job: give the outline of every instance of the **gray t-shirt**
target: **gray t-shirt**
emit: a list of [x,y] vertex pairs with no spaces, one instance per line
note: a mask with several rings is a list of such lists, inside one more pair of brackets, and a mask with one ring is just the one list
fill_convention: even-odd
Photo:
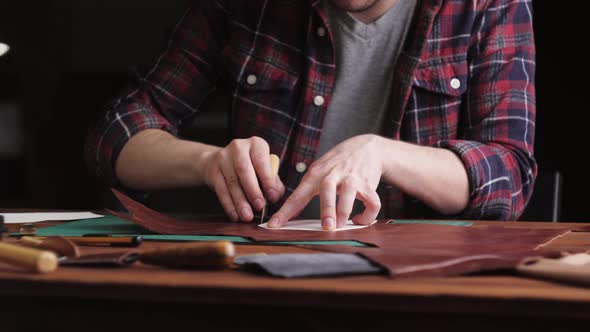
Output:
[[[368,133],[381,134],[390,101],[393,71],[412,19],[417,0],[400,0],[388,11],[374,22],[366,24],[354,18],[350,13],[333,7],[327,0],[322,1],[328,15],[328,23],[334,37],[336,52],[336,76],[334,89],[325,118],[316,159],[318,159],[333,147],[351,137]],[[305,218],[319,218],[319,200],[317,196],[300,215]]]

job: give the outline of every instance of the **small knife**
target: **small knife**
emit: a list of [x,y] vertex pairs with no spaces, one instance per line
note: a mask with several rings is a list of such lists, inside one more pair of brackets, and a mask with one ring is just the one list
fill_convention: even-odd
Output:
[[[274,154],[271,154],[270,157],[271,167],[273,174],[274,175],[278,174],[280,160],[278,156]],[[265,204],[262,211],[261,216],[260,223],[261,225],[264,221],[266,217],[266,213],[267,207],[268,204],[266,198],[265,200]]]

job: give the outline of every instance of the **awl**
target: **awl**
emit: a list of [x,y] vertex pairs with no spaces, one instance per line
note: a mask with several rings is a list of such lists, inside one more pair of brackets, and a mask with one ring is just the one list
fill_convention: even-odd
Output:
[[[271,154],[270,157],[271,168],[274,176],[278,174],[280,160],[278,156],[274,154]],[[268,203],[266,202],[269,200],[265,200],[265,202],[261,215],[260,223],[261,225],[264,221],[266,217],[266,212]]]

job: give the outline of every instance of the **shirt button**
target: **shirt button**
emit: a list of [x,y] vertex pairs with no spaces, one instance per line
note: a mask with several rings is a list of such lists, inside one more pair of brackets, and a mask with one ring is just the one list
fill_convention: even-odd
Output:
[[248,76],[246,81],[249,85],[253,85],[257,83],[257,77],[254,75],[252,74]]
[[320,96],[316,96],[314,99],[314,104],[319,107],[320,106],[324,105],[325,101],[324,97]]
[[326,29],[324,27],[320,27],[317,29],[317,33],[319,37],[324,37],[326,34]]
[[304,173],[307,169],[307,165],[305,163],[301,162],[300,162],[296,164],[296,168],[297,172],[302,173]]
[[454,89],[459,89],[461,86],[461,81],[457,78],[452,78],[450,82],[451,87]]

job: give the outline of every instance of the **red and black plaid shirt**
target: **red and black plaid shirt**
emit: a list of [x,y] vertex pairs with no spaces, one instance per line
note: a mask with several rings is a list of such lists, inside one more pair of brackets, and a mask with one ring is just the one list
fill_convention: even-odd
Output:
[[[113,104],[89,135],[88,157],[94,171],[111,183],[116,183],[114,163],[122,147],[132,135],[149,128],[159,128],[176,134],[179,123],[199,111],[199,107],[222,78],[232,97],[231,130],[235,138],[258,136],[268,140],[272,152],[278,154],[282,161],[280,176],[291,193],[304,175],[297,171],[296,164],[313,164],[335,80],[335,62],[334,47],[326,17],[319,0],[196,0],[178,24],[167,47],[151,70]],[[389,137],[422,145],[450,149],[461,158],[469,176],[471,198],[468,207],[458,218],[503,220],[518,218],[530,197],[537,171],[533,150],[535,124],[534,49],[531,0],[420,0],[409,34],[396,66],[391,91],[393,103],[389,111],[384,134]],[[431,217],[432,210],[383,183],[379,188],[385,217]],[[324,104],[315,102],[319,95],[325,99]]]

